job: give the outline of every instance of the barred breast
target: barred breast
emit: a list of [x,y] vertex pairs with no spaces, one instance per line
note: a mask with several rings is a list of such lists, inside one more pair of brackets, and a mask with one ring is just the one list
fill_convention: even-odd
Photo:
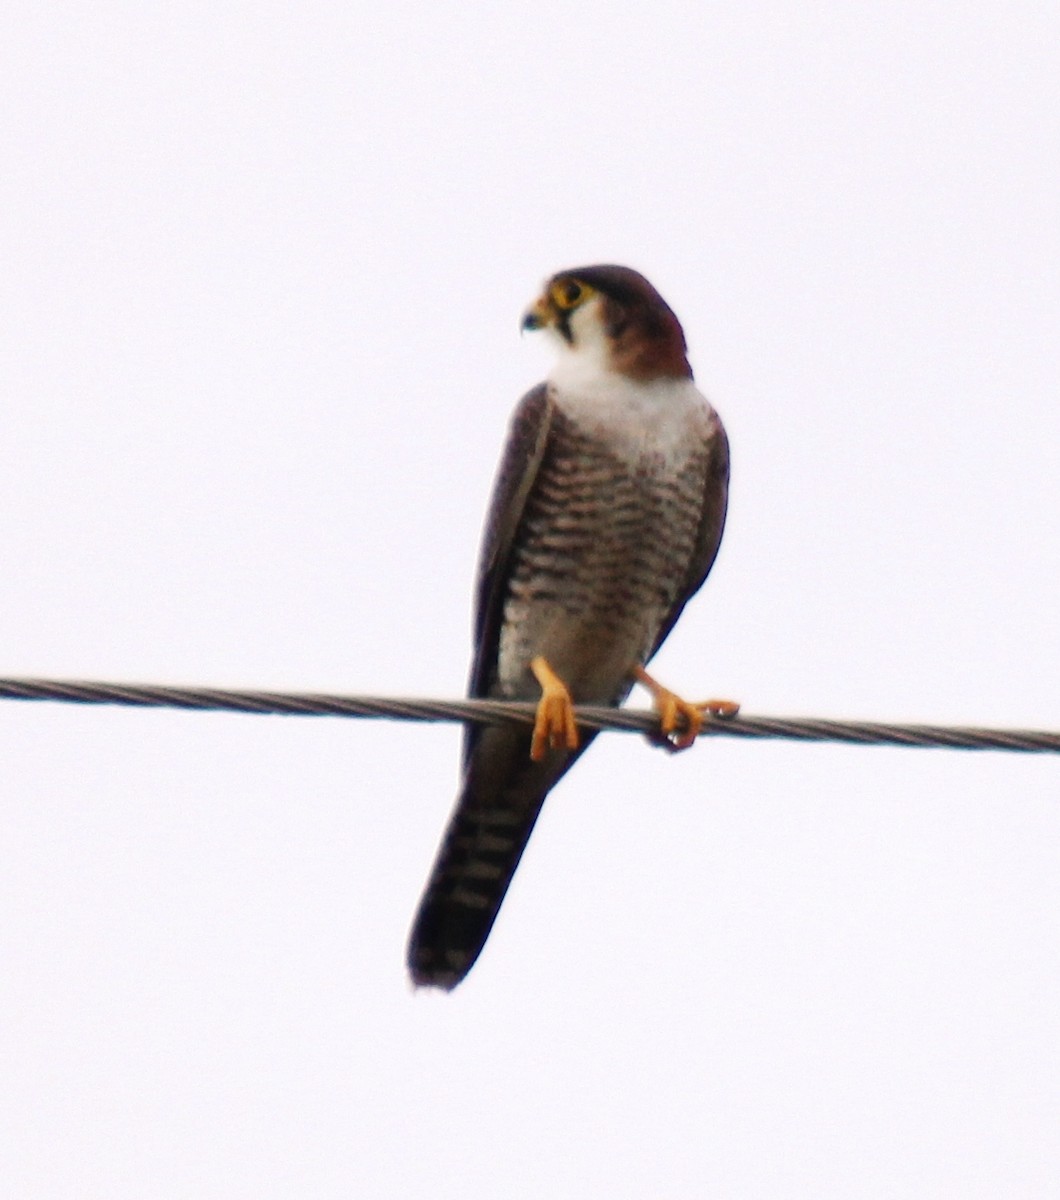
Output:
[[[632,667],[648,659],[664,628],[709,568],[724,516],[725,439],[716,415],[689,379],[632,385],[611,373],[561,388],[549,384],[551,416],[543,449],[532,433],[544,409],[542,393],[529,393],[519,411],[532,413],[529,428],[514,427],[506,454],[514,452],[512,478],[501,474],[501,497],[519,495],[510,482],[542,454],[513,533],[504,533],[505,500],[494,500],[484,550],[486,591],[480,594],[479,654],[472,672],[472,692],[536,700],[541,690],[528,667],[534,656],[543,655],[580,703],[615,704],[629,693]],[[530,759],[530,730],[522,725],[470,726],[466,733],[462,787],[414,923],[408,950],[413,981],[451,989],[465,976],[484,945],[548,793],[594,739],[595,732],[581,728],[578,749],[553,749],[541,760]],[[498,608],[500,631],[489,633]],[[505,547],[500,566],[494,556],[498,545]]]
[[558,399],[548,446],[513,547],[512,565],[499,642],[497,692],[508,697],[536,698],[540,691],[528,668],[532,657],[542,654],[569,687],[575,702],[618,704],[630,690],[630,669],[647,658],[663,621],[686,585],[702,509],[708,465],[710,408],[690,382],[669,382],[654,394],[640,387],[635,402],[623,394]]

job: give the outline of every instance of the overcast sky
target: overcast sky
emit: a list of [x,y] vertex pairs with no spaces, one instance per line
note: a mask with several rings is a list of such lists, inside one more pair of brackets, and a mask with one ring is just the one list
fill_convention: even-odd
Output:
[[[1060,14],[1030,3],[584,3],[33,4],[12,0],[0,42],[0,674],[456,697],[464,687],[477,539],[511,407],[549,368],[548,348],[518,334],[520,313],[555,269],[612,260],[644,271],[683,319],[698,382],[726,420],[734,456],[729,527],[711,578],[656,661],[656,674],[690,696],[732,695],[751,713],[1060,727]],[[550,798],[483,957],[453,995],[413,994],[402,965],[407,929],[456,791],[458,727],[0,704],[0,1194],[23,1197],[645,1197],[1052,1197],[1060,1174],[1060,762],[1054,757],[708,741],[672,758],[627,735],[605,735]]]

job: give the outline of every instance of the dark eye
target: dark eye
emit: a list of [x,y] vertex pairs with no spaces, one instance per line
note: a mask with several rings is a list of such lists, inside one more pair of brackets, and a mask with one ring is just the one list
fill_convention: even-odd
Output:
[[584,287],[576,281],[567,279],[555,284],[552,291],[554,301],[559,308],[565,310],[573,308],[584,299],[586,292]]

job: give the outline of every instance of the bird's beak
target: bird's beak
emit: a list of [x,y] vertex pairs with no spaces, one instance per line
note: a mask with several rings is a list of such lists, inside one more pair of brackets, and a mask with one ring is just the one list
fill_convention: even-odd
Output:
[[522,332],[538,330],[552,323],[553,317],[552,311],[546,294],[542,294],[524,315],[521,325]]

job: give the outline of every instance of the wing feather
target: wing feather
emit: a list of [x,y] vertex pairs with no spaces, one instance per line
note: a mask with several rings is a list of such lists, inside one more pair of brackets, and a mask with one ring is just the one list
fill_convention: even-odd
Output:
[[496,672],[500,629],[508,587],[511,552],[527,501],[543,459],[551,427],[554,405],[546,384],[542,383],[525,395],[514,412],[490,502],[478,567],[474,624],[474,652],[468,688],[469,697],[487,696]]
[[718,414],[711,410],[711,428],[708,438],[705,484],[696,541],[683,587],[661,626],[652,648],[649,659],[657,652],[677,621],[687,603],[703,584],[715,560],[721,542],[726,516],[730,462],[727,436]]

